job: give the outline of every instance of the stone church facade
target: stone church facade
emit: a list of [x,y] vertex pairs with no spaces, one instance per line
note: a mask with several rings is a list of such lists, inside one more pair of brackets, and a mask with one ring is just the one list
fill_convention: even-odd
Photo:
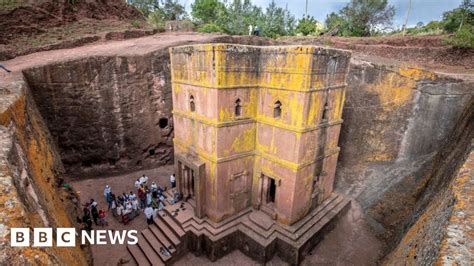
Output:
[[178,189],[186,200],[194,206],[195,215],[200,218],[206,217],[214,222],[220,222],[251,207],[267,214],[282,225],[291,225],[297,222],[332,194],[339,149],[338,142],[350,54],[344,51],[306,46],[279,46],[264,47],[229,44],[204,44],[171,48],[173,119],[175,131],[174,145],[175,153],[175,167]]

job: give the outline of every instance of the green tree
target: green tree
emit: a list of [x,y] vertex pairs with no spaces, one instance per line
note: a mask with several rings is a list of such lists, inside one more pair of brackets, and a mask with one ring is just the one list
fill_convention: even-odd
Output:
[[387,0],[353,0],[346,6],[337,13],[339,14],[333,13],[327,16],[326,23],[328,30],[338,28],[338,34],[345,36],[369,36],[378,30],[381,30],[391,26],[393,18],[395,14],[395,9],[393,6],[389,5]]
[[243,35],[248,33],[248,26],[252,24],[252,23],[261,19],[261,9],[253,5],[250,0],[232,0],[226,7],[227,13],[225,18],[220,18],[218,21],[222,28],[224,28],[227,33],[235,35]]
[[211,24],[204,24],[202,25],[198,28],[198,32],[209,33],[223,32],[224,30],[219,26],[213,23],[209,23]]
[[178,0],[134,0],[129,2],[144,14],[143,15],[155,24],[160,21],[173,20],[180,20],[186,18],[187,16],[184,6],[179,3]]
[[186,18],[187,14],[185,10],[185,7],[178,2],[178,0],[163,0],[160,8],[163,12],[165,21],[166,20],[181,20]]
[[218,0],[195,0],[191,7],[192,11],[191,12],[192,17],[199,23],[204,24],[215,23],[221,18],[225,17],[227,13],[226,7],[223,3]]
[[148,17],[150,13],[154,11],[158,8],[159,8],[160,2],[160,0],[133,0],[129,1],[129,3],[139,10],[145,17]]
[[293,15],[286,9],[277,6],[273,0],[266,9],[266,11],[263,17],[263,21],[259,23],[262,30],[263,35],[267,37],[274,38],[281,36],[293,35],[295,26],[295,19]]
[[446,39],[446,43],[454,46],[460,48],[474,48],[474,5],[471,0],[464,0],[460,6],[460,7],[453,10],[445,13],[443,22],[444,24],[444,30],[454,34]]
[[318,22],[314,17],[310,16],[302,16],[304,17],[299,20],[295,30],[296,33],[300,33],[306,36],[312,34],[316,33],[318,30]]
[[474,25],[474,4],[469,0],[464,0],[460,6],[460,7],[455,9],[451,11],[445,12],[443,15],[444,30],[451,33],[455,32],[461,29],[465,25]]
[[446,43],[458,48],[467,48],[471,49],[474,48],[474,26],[472,25],[465,25],[458,31],[452,36],[446,39]]

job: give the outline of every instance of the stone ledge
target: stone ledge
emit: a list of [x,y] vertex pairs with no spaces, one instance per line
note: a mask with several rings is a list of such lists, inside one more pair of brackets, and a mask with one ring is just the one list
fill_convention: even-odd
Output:
[[[263,264],[277,254],[284,260],[292,264],[298,264],[302,259],[304,254],[317,244],[333,225],[337,218],[344,213],[350,206],[350,200],[334,192],[330,197],[299,222],[291,226],[281,226],[275,220],[267,231],[260,227],[251,216],[256,215],[266,215],[251,208],[245,210],[238,214],[219,223],[215,223],[206,218],[201,219],[189,214],[194,211],[190,204],[185,203],[187,213],[180,213],[173,218],[175,222],[179,223],[186,232],[186,236],[188,240],[188,249],[197,254],[204,253],[213,261],[218,259],[229,253],[231,250],[238,249],[251,258]],[[167,206],[165,211],[169,212],[172,206]],[[185,218],[180,220],[180,215]]]

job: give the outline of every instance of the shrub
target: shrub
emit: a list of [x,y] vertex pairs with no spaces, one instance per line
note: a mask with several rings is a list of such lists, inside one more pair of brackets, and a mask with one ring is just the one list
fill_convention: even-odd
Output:
[[156,29],[161,32],[164,31],[165,31],[165,21],[163,16],[161,12],[159,10],[154,12],[153,12],[148,15],[148,23],[150,24]]
[[133,20],[131,23],[132,27],[135,28],[141,28],[141,22],[137,20]]
[[453,35],[444,40],[446,41],[445,42],[450,45],[457,48],[474,48],[474,26],[472,25],[466,25],[459,30]]
[[198,28],[198,32],[206,33],[223,32],[223,29],[217,25],[213,23],[208,23],[203,25]]

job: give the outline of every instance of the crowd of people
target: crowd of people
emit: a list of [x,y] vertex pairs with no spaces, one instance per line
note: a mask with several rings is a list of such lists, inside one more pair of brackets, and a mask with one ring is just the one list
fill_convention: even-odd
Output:
[[[108,222],[106,218],[108,210],[122,223],[127,224],[136,217],[143,211],[145,215],[148,224],[153,223],[153,218],[156,217],[158,211],[165,207],[165,201],[167,200],[169,204],[174,204],[180,200],[180,194],[176,191],[173,192],[171,199],[167,199],[164,193],[167,189],[167,186],[161,187],[155,182],[149,183],[149,178],[145,175],[136,179],[135,184],[136,195],[133,190],[128,193],[124,192],[117,195],[112,192],[111,186],[106,185],[103,192],[104,198],[108,205],[107,211],[98,208],[98,203],[93,199],[84,204],[82,222],[86,230],[92,230],[92,222],[97,226],[107,226]],[[170,188],[176,188],[176,178],[173,173],[170,177]]]

